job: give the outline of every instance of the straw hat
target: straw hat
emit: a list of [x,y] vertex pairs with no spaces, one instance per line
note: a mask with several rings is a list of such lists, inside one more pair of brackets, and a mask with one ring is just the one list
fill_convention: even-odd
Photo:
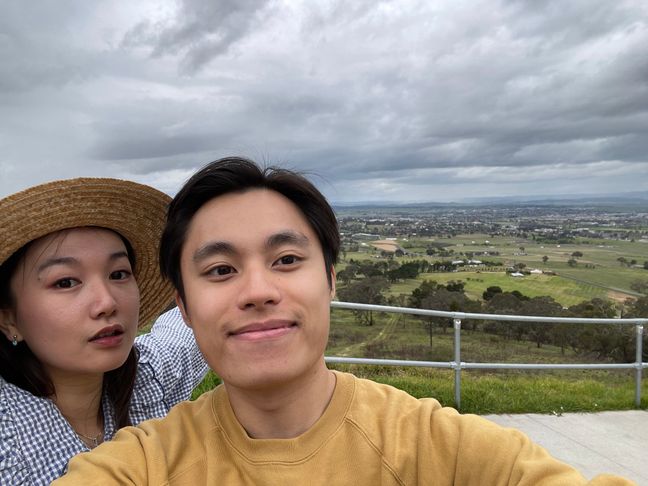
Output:
[[78,178],[51,182],[35,186],[9,196],[0,200],[0,264],[4,263],[12,254],[29,242],[58,230],[87,226],[100,227],[114,230],[128,240],[134,250],[136,261],[134,272],[140,292],[140,327],[158,316],[172,301],[173,290],[170,284],[161,277],[158,265],[158,250],[161,234],[165,224],[167,207],[171,199],[168,195],[148,186],[128,181],[106,178]]

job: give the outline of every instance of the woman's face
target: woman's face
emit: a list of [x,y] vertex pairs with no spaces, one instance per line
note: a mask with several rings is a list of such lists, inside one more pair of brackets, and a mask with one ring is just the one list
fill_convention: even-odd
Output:
[[124,363],[130,351],[137,331],[139,310],[139,292],[123,241],[117,234],[109,230],[97,228],[74,228],[53,233],[32,242],[9,282],[14,302],[12,317],[17,332],[44,366],[54,382],[77,375],[100,374],[119,367]]

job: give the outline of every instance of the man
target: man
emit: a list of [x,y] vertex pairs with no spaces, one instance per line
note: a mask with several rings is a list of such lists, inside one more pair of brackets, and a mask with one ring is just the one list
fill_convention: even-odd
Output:
[[620,478],[601,476],[589,483],[574,469],[554,459],[518,431],[502,428],[474,415],[461,415],[431,399],[416,399],[399,390],[327,369],[323,358],[329,330],[329,304],[335,293],[335,265],[340,243],[335,215],[323,196],[303,176],[281,169],[260,170],[252,161],[230,157],[209,164],[190,179],[171,203],[160,249],[162,273],[173,281],[179,306],[211,368],[222,378],[223,384],[195,401],[180,404],[165,418],[122,430],[114,440],[70,461],[69,474],[54,484],[120,484],[183,485],[223,484],[230,485],[302,484],[323,485],[524,485],[633,484]]

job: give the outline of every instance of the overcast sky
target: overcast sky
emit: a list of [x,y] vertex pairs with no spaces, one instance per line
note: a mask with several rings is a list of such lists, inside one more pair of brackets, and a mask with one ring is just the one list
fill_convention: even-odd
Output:
[[42,181],[75,176],[110,176],[146,182],[171,194],[200,166],[224,155],[239,155],[312,173],[314,181],[333,202],[374,201],[456,201],[468,197],[532,194],[602,194],[648,190],[648,3],[644,0],[415,1],[341,0],[337,1],[207,0],[162,1],[0,0],[0,197]]

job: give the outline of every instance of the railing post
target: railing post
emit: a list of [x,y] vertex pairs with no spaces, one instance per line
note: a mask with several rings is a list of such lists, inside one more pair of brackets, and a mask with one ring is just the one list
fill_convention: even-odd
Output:
[[636,327],[636,338],[637,342],[636,347],[636,365],[635,376],[636,380],[635,389],[635,405],[638,409],[641,404],[642,371],[642,357],[643,353],[642,349],[643,343],[643,325],[639,324]]
[[457,410],[460,410],[461,404],[461,339],[461,319],[457,318],[453,319],[454,329],[454,358],[455,366],[454,364],[455,386],[455,406]]

